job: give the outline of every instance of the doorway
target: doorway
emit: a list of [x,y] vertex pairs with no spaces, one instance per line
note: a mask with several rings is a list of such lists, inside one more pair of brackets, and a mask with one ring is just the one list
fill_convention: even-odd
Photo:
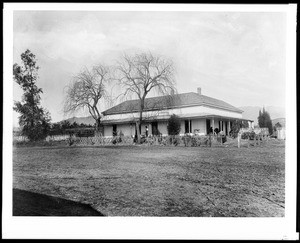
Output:
[[159,135],[158,126],[158,122],[153,122],[151,123],[152,131],[152,135],[155,135],[153,136],[158,135]]
[[192,133],[192,124],[191,120],[185,120],[185,133]]
[[113,126],[113,134],[111,135],[116,136],[117,136],[117,126],[115,123]]
[[210,119],[206,119],[206,133],[209,134],[209,132],[211,125]]

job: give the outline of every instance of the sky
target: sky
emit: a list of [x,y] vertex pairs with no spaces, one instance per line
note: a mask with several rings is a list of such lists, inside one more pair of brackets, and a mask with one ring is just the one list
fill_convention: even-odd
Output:
[[[42,105],[50,112],[53,123],[74,116],[89,116],[88,111],[83,111],[70,115],[64,115],[62,110],[65,93],[65,88],[75,75],[85,67],[89,68],[100,63],[112,65],[125,53],[150,52],[161,55],[173,61],[175,66],[175,80],[178,93],[191,92],[196,92],[198,87],[202,87],[202,94],[225,101],[236,107],[247,106],[285,106],[286,70],[286,12],[231,12],[170,11],[166,12],[158,11],[51,11],[14,11],[13,18],[13,62],[21,64],[20,56],[27,48],[36,55],[37,63],[40,68],[37,86],[43,89],[42,100]],[[13,97],[14,101],[20,101],[23,93],[15,82],[13,88]],[[14,112],[14,124],[16,127],[18,114]],[[102,106],[101,109],[107,109],[111,107]]]

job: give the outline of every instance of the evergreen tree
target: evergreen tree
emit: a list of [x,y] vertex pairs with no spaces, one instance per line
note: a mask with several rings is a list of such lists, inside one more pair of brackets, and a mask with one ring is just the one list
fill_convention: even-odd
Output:
[[261,113],[261,109],[259,112],[258,120],[258,124],[260,128],[268,128],[269,132],[269,134],[272,134],[273,132],[272,119],[271,121],[270,115],[267,111],[266,112],[264,107]]
[[168,123],[167,128],[169,136],[170,135],[178,135],[181,129],[181,123],[179,119],[179,117],[174,114],[168,119]]
[[232,135],[235,139],[237,137],[238,133],[239,132],[241,128],[248,128],[249,126],[249,125],[247,121],[244,121],[236,120],[232,122],[231,131],[231,137]]
[[51,120],[49,112],[40,106],[40,94],[42,93],[42,89],[37,87],[36,83],[38,76],[37,72],[39,68],[36,64],[35,56],[30,50],[26,50],[25,52],[21,54],[21,59],[23,63],[23,66],[19,66],[18,64],[13,64],[13,76],[16,83],[20,85],[24,92],[22,99],[22,102],[15,102],[14,110],[20,113],[19,124],[22,130],[22,135],[27,136],[30,141],[42,140],[49,134],[50,128],[50,120]]

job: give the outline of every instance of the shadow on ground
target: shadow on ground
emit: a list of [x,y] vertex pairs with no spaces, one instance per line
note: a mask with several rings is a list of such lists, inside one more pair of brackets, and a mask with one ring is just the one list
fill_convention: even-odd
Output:
[[27,191],[18,189],[13,189],[13,216],[105,216],[99,212],[94,209],[89,205],[76,202],[60,198]]

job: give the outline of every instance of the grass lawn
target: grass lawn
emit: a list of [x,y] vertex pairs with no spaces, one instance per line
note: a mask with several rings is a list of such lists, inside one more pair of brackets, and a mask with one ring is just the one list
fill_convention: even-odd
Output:
[[285,148],[284,141],[272,140],[261,147],[240,148],[230,147],[168,147],[148,146],[72,147],[53,146],[45,147],[14,147],[13,154],[13,187],[19,189],[91,205],[96,210],[107,216],[161,216],[212,217],[265,217],[284,216],[285,194]]

